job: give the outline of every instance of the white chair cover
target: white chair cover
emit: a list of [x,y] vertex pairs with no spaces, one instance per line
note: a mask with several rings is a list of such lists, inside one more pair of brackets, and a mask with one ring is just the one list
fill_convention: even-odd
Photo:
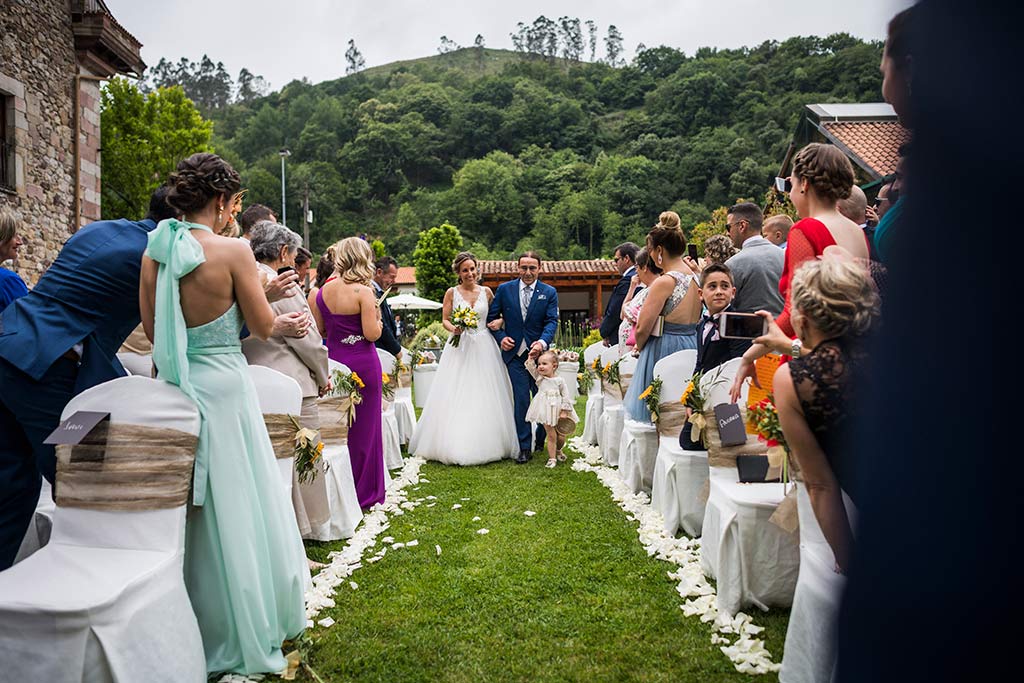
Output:
[[[660,444],[657,425],[626,419],[620,442],[619,471],[625,483],[636,493],[641,492],[652,494],[653,481]],[[662,380],[661,400],[666,403],[672,398],[681,397],[689,378],[693,376],[693,370],[696,360],[696,350],[682,350],[659,360],[655,365],[653,377]]]
[[413,370],[413,378],[415,407],[421,409],[425,407],[436,372],[438,368],[438,363],[426,363],[421,365],[417,365]]
[[[307,538],[319,541],[333,541],[352,537],[363,515],[359,506],[351,466],[350,455],[347,444],[334,442],[330,439],[324,439],[325,446],[322,457],[327,465],[326,480],[330,518],[327,522],[319,527],[313,527]],[[350,371],[348,367],[329,358],[328,365],[332,374],[336,369],[346,374]]]
[[[598,439],[604,463],[609,466],[618,466],[621,436],[624,429],[625,418],[621,398],[604,394],[604,405]],[[620,375],[631,375],[635,370],[637,363],[637,359],[631,355],[624,356],[619,366]],[[613,346],[602,349],[601,358],[602,365],[619,361],[618,346]]]
[[[582,437],[587,444],[594,445],[598,444],[601,416],[604,410],[604,399],[601,389],[600,381],[595,377],[593,385],[588,393],[584,421],[584,428]],[[595,359],[599,358],[604,347],[602,343],[596,343],[587,347],[584,351],[584,360],[589,372]]]
[[33,516],[14,561],[16,563],[28,557],[46,545],[49,541],[52,529],[52,521],[55,508],[51,485],[46,479],[42,477],[39,498]]
[[[387,406],[386,410],[382,408],[382,418],[381,423],[385,464],[387,469],[395,469],[403,467],[404,463],[401,452],[401,441],[399,424],[394,404],[386,401]],[[388,352],[381,349],[376,349],[383,372],[393,373],[397,358]]]
[[[265,414],[285,414],[300,417],[302,408],[302,389],[295,380],[280,372],[264,366],[249,365],[250,376],[255,386],[261,412]],[[277,462],[290,508],[294,465],[294,458],[278,458]]]
[[130,375],[146,377],[148,378],[152,377],[153,362],[152,355],[148,354],[144,355],[131,352],[122,352],[116,354],[118,359],[122,364],[125,369]]
[[[395,413],[398,423],[399,442],[404,445],[409,443],[415,430],[417,420],[413,400],[411,382],[405,382],[410,385],[397,388],[394,400]],[[411,354],[407,349],[403,348],[401,359],[403,363],[408,364]]]
[[791,606],[799,568],[798,532],[788,533],[769,521],[784,497],[783,485],[778,483],[742,484],[737,481],[737,471],[731,468],[711,467],[710,472],[710,486],[702,533],[702,548],[701,563],[705,573],[717,580],[717,605],[720,612],[733,615],[748,605],[754,605],[765,611],[771,606]]
[[[810,499],[802,483],[797,483],[797,497],[800,532],[800,569],[787,631],[784,653],[779,679],[785,683],[810,683],[833,680],[837,651],[837,632],[836,627],[841,600],[846,580],[844,576],[835,572],[835,558],[823,534],[811,507]],[[855,528],[856,508],[844,492],[843,499],[851,525]]]
[[557,371],[557,376],[562,377],[566,384],[569,391],[570,399],[574,404],[579,395],[579,388],[578,381],[579,367],[578,362],[566,361],[560,361]]
[[[183,581],[182,569],[185,527],[185,507],[140,511],[106,511],[59,507],[55,509],[50,543],[0,575],[0,656],[4,680],[56,683],[125,683],[149,680],[206,681],[205,659],[200,633]],[[199,435],[200,417],[195,405],[176,386],[144,377],[123,377],[94,387],[73,398],[63,410],[63,419],[80,410],[111,412],[111,423],[173,429]]]
[[[689,451],[681,449],[678,438],[664,436],[659,439],[658,452],[652,486],[652,506],[662,513],[667,533],[674,535],[681,529],[692,538],[701,535],[706,503],[701,494],[708,481],[708,469],[707,450]],[[734,359],[705,375],[702,382],[702,393],[708,395],[710,400],[720,403],[728,399],[728,391],[739,365],[739,359]],[[694,362],[677,373],[670,364],[663,372],[662,397],[681,396],[691,378],[696,359],[694,354]],[[662,362],[672,359],[671,363],[685,364],[685,357],[676,358],[678,353],[665,358]],[[746,399],[746,388],[744,388],[742,401]]]

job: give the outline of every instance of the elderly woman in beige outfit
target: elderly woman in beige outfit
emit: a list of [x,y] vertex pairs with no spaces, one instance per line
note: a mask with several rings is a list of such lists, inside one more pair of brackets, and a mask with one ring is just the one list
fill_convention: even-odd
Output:
[[[311,326],[304,337],[271,336],[265,342],[251,335],[242,341],[242,350],[249,364],[269,367],[295,379],[303,390],[302,412],[300,421],[303,427],[319,430],[317,398],[327,390],[330,384],[326,348],[315,326]],[[279,269],[287,267],[294,268],[294,260],[301,243],[300,236],[283,225],[263,220],[253,228],[249,235],[261,280],[267,282],[277,277]],[[325,478],[322,473],[309,483],[301,484],[293,478],[292,497],[299,529],[303,537],[309,536],[312,530],[328,522],[330,515]],[[275,315],[297,312],[309,315],[309,309],[301,288],[295,286],[290,293],[270,305]]]

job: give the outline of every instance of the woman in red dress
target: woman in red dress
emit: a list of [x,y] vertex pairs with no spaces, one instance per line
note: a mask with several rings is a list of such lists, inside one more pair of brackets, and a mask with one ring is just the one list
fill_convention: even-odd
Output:
[[[790,197],[801,219],[792,226],[788,236],[784,266],[778,289],[785,302],[783,310],[775,322],[790,339],[795,339],[796,335],[790,320],[791,305],[790,290],[791,278],[803,263],[820,258],[828,247],[837,246],[855,259],[869,260],[869,249],[866,235],[859,226],[839,213],[836,207],[837,201],[849,197],[855,178],[851,162],[837,147],[828,144],[812,143],[801,149],[794,158],[792,171],[789,181],[791,185]],[[754,361],[772,350],[763,344],[755,343],[744,355],[731,391],[735,401],[745,378],[754,378]],[[799,354],[799,348],[793,347],[794,356]]]

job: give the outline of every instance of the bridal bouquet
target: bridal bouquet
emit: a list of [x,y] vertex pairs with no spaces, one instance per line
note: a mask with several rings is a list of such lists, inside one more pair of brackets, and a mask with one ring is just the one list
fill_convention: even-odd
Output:
[[769,393],[767,397],[749,407],[748,422],[758,434],[758,439],[766,444],[768,448],[768,460],[771,467],[782,467],[782,480],[784,484],[789,482],[788,461],[789,449],[780,425],[777,409],[774,403],[773,394]]
[[[451,316],[451,321],[454,326],[463,330],[470,329],[475,329],[479,323],[479,315],[477,311],[466,306],[462,306],[453,310]],[[452,347],[458,347],[461,341],[461,334],[453,334],[451,337],[451,343]]]
[[321,459],[324,447],[324,443],[317,438],[317,432],[307,428],[303,428],[294,417],[289,415],[290,419],[296,430],[295,437],[295,448],[294,463],[298,482],[303,484],[310,483],[315,480],[318,469],[315,464]]
[[361,404],[362,400],[361,389],[365,388],[365,384],[356,372],[344,373],[340,370],[334,370],[333,375],[333,395],[349,399],[346,418],[348,426],[351,427],[355,419],[355,410],[357,405]]
[[643,401],[650,412],[652,422],[657,423],[660,418],[660,395],[662,387],[662,379],[659,377],[653,379],[650,385],[639,395],[639,399]]
[[[703,414],[706,407],[707,396],[703,394],[702,384],[705,373],[697,372],[692,377],[681,398],[681,403],[692,411],[687,421],[691,424],[690,440],[694,442],[703,439],[703,433],[707,425]],[[709,389],[725,381],[720,379],[721,369],[720,367],[714,376],[714,381],[705,388]]]

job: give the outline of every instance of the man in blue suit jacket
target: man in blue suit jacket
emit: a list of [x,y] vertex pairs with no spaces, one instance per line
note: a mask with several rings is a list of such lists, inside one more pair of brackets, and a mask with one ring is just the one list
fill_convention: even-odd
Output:
[[125,374],[115,355],[125,338],[140,322],[139,299],[139,275],[142,255],[148,243],[148,234],[160,221],[176,214],[165,202],[166,188],[160,188],[151,199],[149,215],[142,221],[116,220],[94,222],[75,233],[32,291],[6,308],[0,315],[0,515],[0,571],[11,566],[37,503],[41,474],[53,483],[56,463],[54,447],[41,443],[59,424],[61,412],[72,397],[83,390]]
[[[516,463],[525,464],[532,456],[534,441],[526,415],[532,396],[536,391],[536,384],[524,365],[527,358],[536,358],[551,345],[560,322],[556,288],[538,281],[541,259],[535,252],[527,251],[520,256],[518,262],[520,277],[497,288],[488,313],[488,323],[500,318],[505,321],[502,328],[492,332],[501,347],[503,359],[507,366],[513,389],[515,418],[520,449]],[[541,432],[536,450],[543,448],[544,433]]]

